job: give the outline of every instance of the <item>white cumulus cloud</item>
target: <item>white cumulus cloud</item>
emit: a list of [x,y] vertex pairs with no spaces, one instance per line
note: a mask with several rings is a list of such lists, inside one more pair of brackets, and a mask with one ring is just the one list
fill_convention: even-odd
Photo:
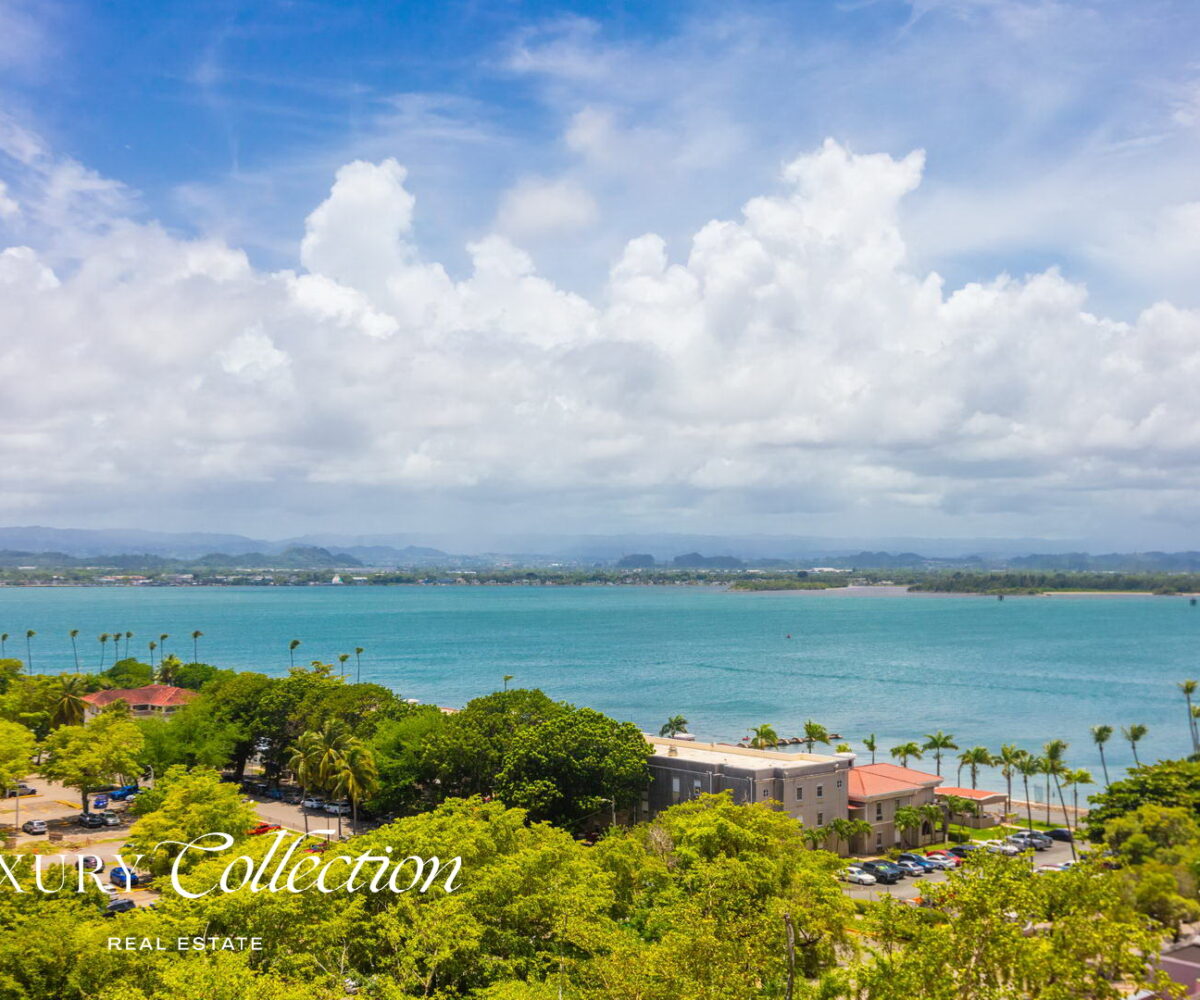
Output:
[[[909,264],[897,210],[923,175],[923,155],[858,154],[831,140],[783,167],[776,192],[749,199],[738,218],[709,220],[676,255],[654,232],[631,237],[593,298],[566,291],[541,275],[510,224],[470,244],[470,269],[459,277],[421,253],[413,232],[419,206],[397,161],[349,163],[307,221],[296,270],[263,271],[221,240],[184,238],[113,213],[110,199],[75,201],[73,212],[44,215],[48,247],[14,247],[0,253],[0,455],[14,489],[0,503],[5,520],[34,512],[69,520],[86,494],[131,513],[170,502],[191,510],[219,504],[225,527],[269,498],[282,519],[324,510],[329,525],[369,509],[379,525],[437,497],[461,510],[507,507],[528,527],[617,527],[627,523],[805,530],[833,516],[864,530],[876,523],[950,532],[956,524],[1022,533],[1186,520],[1200,494],[1200,314],[1163,303],[1151,304],[1131,323],[1090,313],[1085,289],[1053,269],[1021,278],[1001,275],[953,290]],[[30,191],[49,204],[60,171],[40,153]],[[77,217],[90,204],[100,215],[95,225]]]

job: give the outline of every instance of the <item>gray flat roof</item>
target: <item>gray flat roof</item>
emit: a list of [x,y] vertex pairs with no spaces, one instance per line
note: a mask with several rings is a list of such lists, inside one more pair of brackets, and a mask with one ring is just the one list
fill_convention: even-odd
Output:
[[835,766],[840,763],[849,764],[844,757],[799,752],[793,753],[671,739],[646,734],[646,738],[654,750],[656,757],[667,757],[670,748],[676,751],[672,758],[714,764],[718,763],[726,765],[747,768],[761,768],[796,767],[807,768]]

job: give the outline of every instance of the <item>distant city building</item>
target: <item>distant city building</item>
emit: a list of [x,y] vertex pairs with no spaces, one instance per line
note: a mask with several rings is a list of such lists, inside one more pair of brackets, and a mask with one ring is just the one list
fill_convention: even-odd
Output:
[[197,692],[180,687],[153,684],[134,689],[116,689],[104,690],[81,696],[86,705],[84,718],[92,718],[107,706],[119,700],[125,701],[134,717],[169,716],[197,696]]
[[737,803],[766,803],[810,827],[825,826],[834,818],[847,816],[847,775],[852,771],[849,757],[745,748],[646,735],[654,752],[649,760],[651,780],[640,805],[638,819],[649,819],[671,806],[710,793],[729,791]]

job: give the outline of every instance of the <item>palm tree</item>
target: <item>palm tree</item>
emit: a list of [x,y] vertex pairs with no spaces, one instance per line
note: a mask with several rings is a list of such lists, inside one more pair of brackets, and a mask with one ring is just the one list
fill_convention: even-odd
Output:
[[99,640],[101,653],[99,668],[102,670],[104,665],[106,648],[109,637],[109,633],[103,633],[99,636]]
[[931,831],[936,830],[937,826],[941,819],[942,811],[935,803],[927,803],[917,807],[923,818],[929,823]]
[[0,658],[3,658],[6,654],[6,644],[9,638],[9,633],[5,632],[0,634]]
[[[1043,747],[1045,767],[1048,777],[1052,779],[1060,801],[1064,816],[1066,822],[1066,806],[1059,777],[1067,770],[1064,758],[1064,753],[1068,746],[1066,742],[1058,739],[1046,742]],[[1047,794],[1049,799],[1049,785],[1047,785]],[[1049,810],[1046,817],[1049,823]]]
[[125,654],[128,659],[130,654],[129,649],[129,645],[132,638],[134,637],[134,633],[128,630],[124,632],[125,639],[125,643],[126,647]]
[[341,674],[343,679],[345,679],[345,665],[351,655],[343,653],[338,655],[338,660],[341,666]]
[[85,719],[86,705],[82,697],[86,692],[83,676],[77,673],[73,675],[62,674],[58,677],[51,692],[51,725],[56,728],[63,725],[82,725]]
[[943,835],[947,840],[949,836],[949,827],[955,815],[976,814],[978,810],[976,803],[972,800],[954,795],[946,795],[941,798],[941,805],[944,810],[943,823]]
[[[349,799],[352,807],[351,824],[353,833],[357,833],[357,808],[359,803],[369,796],[376,786],[378,777],[374,755],[370,748],[357,739],[353,738],[339,759],[334,772],[334,789],[336,794]],[[339,812],[339,839],[341,835],[341,817]]]
[[160,662],[162,657],[166,652],[165,645],[166,647],[166,641],[170,638],[169,634],[163,634],[159,635],[160,655]]
[[854,821],[847,818],[838,817],[831,820],[827,826],[828,835],[832,838],[834,853],[840,853],[839,847],[842,840],[846,840],[847,846],[854,833]]
[[1099,725],[1091,727],[1091,734],[1094,742],[1098,749],[1102,766],[1106,788],[1109,786],[1109,780],[1104,751],[1104,744],[1110,739],[1113,734],[1113,727],[1108,725]]
[[1017,747],[1012,744],[1003,744],[994,762],[999,765],[1006,782],[1006,814],[1011,812],[1011,799],[1012,781],[1018,761],[1028,755],[1028,751]]
[[152,640],[148,643],[148,647],[150,656],[150,662],[153,667],[154,661],[155,663],[154,656],[155,650],[157,649],[158,643]]
[[1021,774],[1024,786],[1025,802],[1027,809],[1028,828],[1032,831],[1032,804],[1029,792],[1029,777],[1041,774],[1041,761],[1032,754],[1028,754],[1017,762],[1016,769]]
[[926,735],[926,740],[921,749],[934,751],[936,766],[936,772],[940,777],[941,769],[942,751],[958,749],[952,735],[943,733],[940,729],[935,733]]
[[875,756],[877,748],[877,742],[875,734],[872,733],[862,741],[866,750],[871,753],[871,763],[875,764]]
[[198,639],[203,636],[203,632],[199,630],[194,630],[191,634],[193,641],[193,662],[198,664]]
[[910,758],[918,760],[922,758],[922,753],[921,748],[915,741],[911,741],[892,748],[889,751],[892,757],[900,760],[902,767],[907,767]]
[[961,775],[961,766],[966,766],[970,772],[972,789],[977,788],[978,768],[994,765],[995,759],[988,749],[982,746],[975,746],[963,752],[959,758]]
[[687,733],[688,720],[683,716],[678,714],[669,717],[660,730],[660,736],[673,738],[679,733]]
[[1178,684],[1178,685],[1186,700],[1188,711],[1188,721],[1193,753],[1200,752],[1200,737],[1198,737],[1196,721],[1193,711],[1192,697],[1198,686],[1197,680],[1187,680]]
[[1148,730],[1145,725],[1135,724],[1128,727],[1122,727],[1122,733],[1124,737],[1130,744],[1136,766],[1140,766],[1140,762],[1137,754],[1137,743],[1147,734]]
[[750,741],[751,746],[758,749],[764,749],[778,745],[779,741],[778,735],[772,726],[768,724],[764,724],[751,729],[753,735]]
[[916,807],[910,806],[901,806],[895,810],[894,823],[896,828],[901,834],[901,842],[903,846],[908,846],[908,831],[919,830],[924,820],[922,815]]
[[37,634],[35,630],[27,629],[25,636],[27,644],[27,666],[32,672],[32,662],[31,639]]
[[71,640],[76,671],[78,674],[80,667],[77,646],[77,637],[79,633],[79,629],[71,629],[69,632],[69,636]]
[[291,666],[294,670],[295,665],[294,654],[296,649],[301,645],[301,641],[298,639],[292,639],[289,644],[289,650],[291,661]]
[[820,848],[829,836],[828,831],[823,827],[801,827],[801,836],[809,848],[814,850]]
[[[319,771],[319,763],[320,755],[317,749],[317,734],[309,730],[300,735],[295,745],[291,747],[288,766],[295,776],[305,797],[311,791],[319,789],[321,782]],[[302,809],[305,825],[305,835],[308,835],[308,809]]]
[[365,651],[363,647],[359,646],[355,646],[356,668],[356,684],[361,682],[361,654]]
[[[1068,821],[1066,825],[1073,831],[1078,828],[1078,786],[1092,784],[1093,778],[1090,772],[1085,769],[1067,769],[1062,776],[1062,785],[1071,787],[1073,798],[1072,809],[1075,823]],[[1074,859],[1074,844],[1072,839],[1072,855]]]
[[509,680],[510,682],[514,677],[514,675],[505,674],[503,677],[503,690],[506,692],[508,689]]
[[819,742],[827,745],[831,742],[828,730],[822,725],[809,719],[804,724],[804,734],[803,741],[806,747],[806,751],[811,753],[814,744]]

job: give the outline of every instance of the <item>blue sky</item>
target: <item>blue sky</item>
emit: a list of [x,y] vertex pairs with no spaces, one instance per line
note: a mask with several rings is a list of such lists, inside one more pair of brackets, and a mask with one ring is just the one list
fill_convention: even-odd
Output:
[[[140,442],[137,416],[103,401],[106,378],[79,376],[79,421],[8,413],[13,462],[86,425],[119,436],[113,456],[166,450],[183,434],[193,452],[224,455],[154,516],[171,528],[231,519],[230,527],[339,528],[318,484],[344,481],[359,497],[365,530],[390,528],[388,511],[403,510],[437,530],[444,510],[522,530],[544,514],[521,512],[531,496],[554,496],[554,529],[684,526],[743,530],[1032,535],[1124,532],[1129,542],[1176,539],[1197,460],[1194,441],[1144,437],[1192,414],[1163,412],[1164,374],[1190,371],[1200,290],[1200,9],[1194,3],[1042,0],[848,0],[842,3],[100,3],[0,0],[0,239],[18,286],[57,283],[31,302],[10,304],[6,335],[10,378],[51,363],[32,343],[55,344],[64,357],[119,356],[169,385],[206,358],[225,358],[196,391],[220,395],[226,376],[296,393],[321,374],[328,330],[272,327],[294,300],[264,300],[211,318],[213,339],[185,334],[193,289],[152,275],[152,262],[203,257],[206,280],[224,281],[245,262],[238,302],[298,275],[322,279],[321,317],[354,315],[389,346],[385,359],[348,338],[344,356],[453,386],[519,361],[564,386],[496,390],[500,414],[554,411],[566,429],[544,441],[554,468],[541,467],[459,422],[453,447],[420,419],[398,432],[389,458],[362,443],[382,430],[365,425],[317,436],[300,425],[219,441],[176,427],[175,438]],[[59,472],[12,501],[7,518],[122,524],[123,482],[140,471],[117,457],[100,473]],[[871,398],[907,393],[912,425],[903,441],[869,440],[855,423],[814,432],[811,399],[849,416]],[[836,243],[844,257],[829,279],[853,288],[861,313],[841,320],[837,295],[796,297],[785,322],[763,304],[793,289],[787,275]],[[735,370],[752,396],[782,364],[798,366],[774,413],[701,412],[697,399]],[[1049,408],[1046,369],[1061,371],[1081,400],[1122,369],[1136,383],[1088,428]],[[75,340],[61,317],[90,303],[118,329],[137,328],[130,293],[157,321],[153,365],[117,332]],[[695,248],[717,219],[743,227],[721,251],[721,282]],[[925,336],[948,353],[941,368],[899,375],[889,351],[915,364]],[[382,410],[388,383],[364,386],[349,375],[333,394]],[[980,330],[995,320],[996,349],[1014,371],[977,368]],[[669,266],[650,296],[628,276],[657,259],[651,233]],[[742,271],[748,240],[771,259],[771,280]],[[961,319],[977,287],[997,298],[985,321]],[[86,505],[74,499],[97,476],[113,491]],[[553,332],[511,328],[514,315],[563,324]],[[565,459],[586,443],[604,454],[585,469]],[[655,439],[689,442],[657,468]],[[602,369],[615,398],[601,406],[589,381]],[[779,489],[732,485],[768,468]],[[648,397],[673,402],[618,428]],[[926,312],[930,273],[940,282],[940,312]],[[114,259],[130,261],[126,273],[92,281]],[[703,311],[704,342],[688,325],[689,308]],[[497,286],[481,280],[481,265],[510,275]],[[271,513],[260,515],[262,484],[274,484]],[[431,382],[411,383],[413,397],[437,399]],[[737,270],[737,309],[721,296]],[[742,213],[765,198],[773,219]],[[784,221],[801,227],[773,249]],[[331,187],[352,163],[372,165]],[[803,366],[842,366],[834,379]],[[670,315],[651,311],[678,292]],[[679,291],[692,281],[700,306]]]

